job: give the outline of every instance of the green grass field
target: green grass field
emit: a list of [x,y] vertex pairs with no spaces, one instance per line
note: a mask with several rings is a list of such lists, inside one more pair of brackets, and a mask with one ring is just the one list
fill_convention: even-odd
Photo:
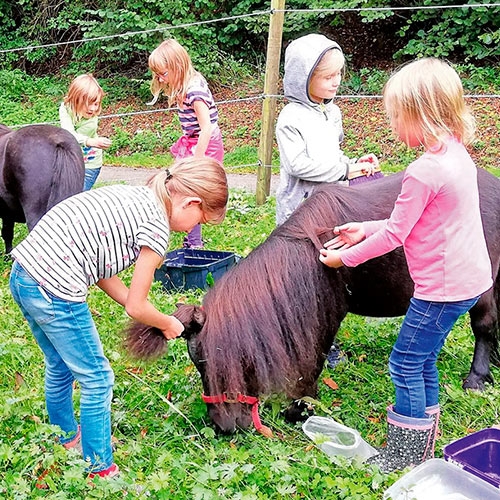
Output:
[[[9,292],[8,284],[10,261],[0,260],[0,497],[15,500],[39,498],[62,499],[118,499],[122,498],[183,499],[348,499],[373,500],[382,498],[383,491],[403,473],[382,475],[372,468],[353,465],[344,460],[331,460],[308,440],[299,426],[289,426],[280,415],[287,403],[277,395],[267,399],[261,410],[262,421],[274,430],[275,439],[266,439],[254,430],[240,430],[232,436],[217,436],[208,421],[198,373],[189,359],[184,340],[171,341],[168,355],[151,364],[140,364],[129,359],[121,346],[122,333],[128,321],[123,309],[95,287],[90,291],[89,304],[116,377],[112,407],[112,427],[116,461],[123,472],[118,479],[87,484],[83,462],[75,451],[68,451],[54,442],[44,403],[43,357]],[[318,415],[330,416],[359,431],[371,445],[381,445],[385,437],[384,412],[394,395],[387,368],[388,357],[400,324],[400,318],[376,321],[350,315],[342,324],[338,337],[341,348],[348,354],[348,361],[333,371],[325,369],[320,380],[319,396],[314,406]],[[457,438],[500,422],[500,389],[489,385],[484,393],[463,392],[460,384],[469,370],[474,341],[467,319],[463,318],[454,328],[440,356],[438,364],[441,378],[442,434],[437,443],[437,456],[442,456],[442,446]],[[233,251],[244,256],[267,237],[274,227],[274,204],[272,199],[264,207],[256,207],[251,196],[233,191],[226,220],[221,226],[205,228],[204,233],[208,248]],[[200,302],[202,292],[165,294],[156,282],[151,293],[151,301],[165,313],[173,312],[176,302]],[[37,476],[52,465],[54,470],[48,477],[49,490],[41,491],[34,488]],[[327,376],[339,385],[334,391],[320,381]],[[16,225],[16,242],[26,234],[24,226]],[[181,236],[175,235],[171,247],[179,247]],[[132,275],[129,270],[121,276],[127,283]],[[493,368],[494,378],[500,379],[499,368]],[[77,409],[79,391],[75,391]]]

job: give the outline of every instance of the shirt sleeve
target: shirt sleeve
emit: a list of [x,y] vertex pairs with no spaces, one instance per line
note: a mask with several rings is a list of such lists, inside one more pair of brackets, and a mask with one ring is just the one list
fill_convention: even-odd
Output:
[[81,146],[86,146],[86,141],[88,137],[82,134],[77,133],[72,119],[64,103],[61,103],[59,110],[59,114],[60,124],[61,128],[66,130],[72,134],[76,139]]
[[186,100],[190,107],[193,107],[194,101],[201,101],[205,103],[209,108],[213,103],[213,99],[211,96],[207,84],[203,85],[203,82],[198,82],[189,87],[188,91],[186,95]]
[[139,247],[146,246],[162,257],[167,253],[168,247],[170,229],[167,220],[152,220],[143,223],[139,226],[136,235],[136,240]]
[[286,165],[285,169],[291,175],[303,180],[314,182],[334,182],[346,179],[347,168],[347,164],[340,158],[327,161],[323,159],[314,159],[308,156],[304,139],[298,129],[291,125],[278,125],[276,132],[277,141],[279,146],[280,156],[282,165]]
[[403,244],[422,215],[426,207],[437,194],[430,184],[409,173],[403,180],[401,192],[397,199],[390,218],[382,221],[373,221],[363,226],[369,230],[378,229],[374,233],[358,244],[342,252],[340,256],[342,261],[346,266],[354,267],[368,260],[392,251]]

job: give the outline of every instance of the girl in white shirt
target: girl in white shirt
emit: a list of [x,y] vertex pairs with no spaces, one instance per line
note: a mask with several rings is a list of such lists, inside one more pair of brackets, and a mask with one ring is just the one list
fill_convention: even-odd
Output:
[[[197,223],[219,223],[224,219],[228,194],[226,176],[220,162],[208,157],[183,159],[153,177],[146,186],[113,185],[81,193],[61,202],[45,214],[33,230],[11,253],[15,260],[10,279],[11,291],[45,356],[45,396],[50,423],[61,427],[60,442],[67,447],[76,446],[81,438],[84,459],[88,461],[90,475],[113,476],[119,472],[112,455],[110,410],[114,377],[86,301],[88,286],[96,284],[118,303],[124,306],[128,315],[138,321],[159,328],[168,340],[181,335],[184,326],[174,317],[161,313],[147,299],[155,271],[162,263],[167,250],[170,231],[189,232]],[[72,389],[74,379],[78,380],[81,390],[79,426],[73,412]],[[116,274],[136,263],[129,289]]]

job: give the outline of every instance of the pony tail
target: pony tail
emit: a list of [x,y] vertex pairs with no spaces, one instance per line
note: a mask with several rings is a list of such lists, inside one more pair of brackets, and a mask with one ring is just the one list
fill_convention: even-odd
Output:
[[168,349],[168,341],[160,329],[153,327],[134,321],[128,327],[125,333],[124,345],[125,349],[131,357],[135,359],[151,361],[157,359],[167,353]]
[[171,176],[170,169],[165,169],[151,177],[147,183],[147,186],[151,188],[159,202],[164,209],[168,219],[172,212],[172,202],[169,190],[167,186],[167,181],[169,181]]

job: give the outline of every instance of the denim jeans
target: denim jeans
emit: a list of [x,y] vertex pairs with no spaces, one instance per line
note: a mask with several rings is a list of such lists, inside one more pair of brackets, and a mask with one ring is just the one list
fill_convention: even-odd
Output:
[[389,361],[389,371],[395,387],[395,402],[394,411],[401,415],[418,418],[425,418],[425,408],[438,404],[439,394],[439,379],[436,363],[438,355],[443,346],[447,336],[458,318],[469,310],[477,301],[479,297],[456,302],[433,302],[412,298],[398,337],[391,353]]
[[10,279],[10,289],[45,357],[45,397],[50,423],[60,427],[64,433],[60,439],[62,443],[72,440],[78,427],[73,408],[73,380],[77,380],[81,389],[80,408],[82,446],[84,459],[88,461],[90,469],[94,471],[104,470],[113,464],[113,458],[111,444],[111,425],[110,412],[114,375],[108,360],[104,355],[101,342],[86,302],[71,302],[55,297],[43,289],[16,261],[12,268]]
[[85,171],[84,182],[84,186],[83,191],[86,191],[91,189],[95,183],[98,177],[101,170],[101,168],[94,168],[90,169],[86,168]]

